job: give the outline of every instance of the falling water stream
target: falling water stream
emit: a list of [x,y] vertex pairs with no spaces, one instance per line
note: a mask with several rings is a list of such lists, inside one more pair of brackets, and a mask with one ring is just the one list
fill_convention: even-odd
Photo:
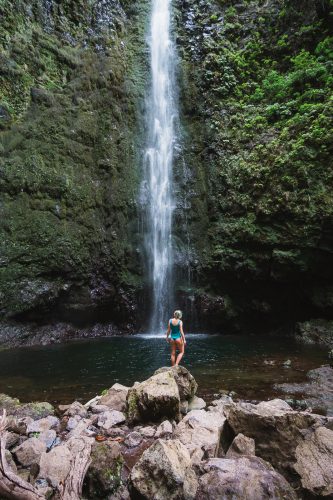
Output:
[[146,243],[150,277],[152,284],[152,304],[153,308],[150,332],[157,332],[167,320],[173,301],[172,266],[173,260],[172,241],[172,217],[174,202],[172,180],[173,152],[175,137],[175,129],[174,125],[176,116],[174,67],[175,61],[175,51],[170,36],[170,18],[171,0],[153,0],[150,31],[151,85],[147,106],[148,130],[147,147],[145,153],[145,180],[148,192],[147,201],[147,223],[148,227]]

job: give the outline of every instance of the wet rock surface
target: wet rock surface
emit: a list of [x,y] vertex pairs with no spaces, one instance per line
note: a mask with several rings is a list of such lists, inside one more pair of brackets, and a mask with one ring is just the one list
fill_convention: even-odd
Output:
[[329,416],[333,416],[333,368],[330,366],[323,366],[314,370],[310,370],[307,374],[308,381],[304,383],[294,384],[277,384],[275,388],[287,395],[292,395],[299,399],[302,399],[307,406],[318,412],[325,414]]

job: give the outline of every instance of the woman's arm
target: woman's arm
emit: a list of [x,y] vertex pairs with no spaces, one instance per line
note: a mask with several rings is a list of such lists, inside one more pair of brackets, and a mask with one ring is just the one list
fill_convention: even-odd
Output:
[[166,334],[166,340],[168,343],[169,337],[171,328],[170,330],[170,322],[168,322],[168,326]]
[[184,345],[185,343],[186,345],[186,341],[183,329],[183,323],[181,320],[180,325],[180,330]]

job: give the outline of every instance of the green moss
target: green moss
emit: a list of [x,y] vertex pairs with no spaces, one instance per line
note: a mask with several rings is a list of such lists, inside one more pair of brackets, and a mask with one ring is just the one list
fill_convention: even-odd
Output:
[[[68,294],[72,294],[73,308],[77,307],[75,296],[85,294],[89,303],[89,291],[99,287],[100,282],[109,289],[121,289],[129,295],[137,292],[140,282],[141,267],[136,254],[137,241],[136,204],[140,165],[139,150],[140,137],[138,130],[147,70],[144,33],[148,8],[146,2],[139,2],[134,13],[127,19],[120,6],[110,6],[111,21],[104,26],[95,24],[98,6],[93,2],[77,5],[67,1],[52,11],[52,18],[48,20],[43,4],[36,1],[31,13],[27,15],[25,2],[8,0],[1,5],[6,21],[1,27],[0,39],[3,49],[3,67],[0,101],[11,114],[13,120],[5,126],[0,138],[2,152],[0,190],[2,196],[0,237],[3,260],[0,279],[1,312],[6,316],[15,316],[39,310],[42,315],[57,308],[62,301],[68,306]],[[93,308],[105,303],[99,290],[95,295]],[[127,304],[110,307],[120,315],[123,307],[127,313]]]

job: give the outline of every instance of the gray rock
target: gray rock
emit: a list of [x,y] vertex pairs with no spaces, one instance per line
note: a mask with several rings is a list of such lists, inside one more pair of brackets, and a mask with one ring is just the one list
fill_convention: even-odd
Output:
[[152,438],[154,437],[156,433],[156,429],[154,427],[150,426],[148,426],[140,428],[140,432],[142,436],[148,438]]
[[78,415],[73,416],[75,417],[70,417],[67,422],[66,429],[67,431],[71,431],[75,429],[80,421],[82,420],[80,416]]
[[190,454],[193,463],[197,463],[199,461],[206,455],[206,457],[213,457],[218,456],[222,431],[226,421],[226,418],[218,411],[212,412],[208,412],[204,410],[193,410],[187,414],[181,422],[177,426],[174,434],[186,447]]
[[106,394],[102,396],[99,402],[99,405],[103,405],[109,408],[123,412],[126,410],[126,400],[129,388],[120,384],[116,383],[108,390]]
[[312,370],[307,373],[307,381],[302,383],[288,384],[290,383],[280,384],[276,384],[275,388],[286,394],[296,396],[301,394],[303,399],[305,398],[306,404],[317,411],[319,410],[329,416],[333,416],[333,368],[326,365],[319,368]]
[[88,414],[88,412],[86,408],[80,403],[76,401],[73,403],[72,403],[66,411],[65,414],[66,415],[70,417],[79,416],[82,418],[86,418]]
[[169,420],[165,420],[159,425],[156,431],[155,437],[158,438],[164,438],[171,437],[173,432],[173,427]]
[[196,500],[219,499],[246,500],[279,500],[283,498],[285,500],[297,500],[296,494],[283,476],[276,472],[270,464],[257,457],[244,457],[236,459],[211,459],[201,467],[206,473],[201,476],[197,493]]
[[33,422],[33,419],[30,417],[18,418],[13,416],[9,416],[7,420],[7,427],[8,431],[13,432],[20,435],[25,435],[27,432],[27,428],[29,424]]
[[122,473],[123,461],[121,453],[121,447],[119,443],[106,441],[102,443],[94,443],[92,447],[91,460],[85,479],[87,486],[88,494],[89,492],[88,498],[113,498],[122,484]]
[[6,444],[6,448],[9,449],[10,449],[18,444],[20,439],[20,435],[13,432],[9,432],[7,433]]
[[33,421],[27,426],[27,431],[26,429],[27,434],[34,433],[38,433],[43,432],[56,427],[59,425],[59,421],[58,417],[50,416],[45,417],[45,418]]
[[174,366],[172,367],[162,367],[156,371],[154,375],[162,373],[170,372],[173,376],[178,387],[180,399],[180,401],[189,400],[193,398],[197,390],[197,384],[194,378],[188,370],[182,366]]
[[226,454],[226,458],[237,458],[245,455],[250,456],[255,455],[255,443],[254,439],[245,436],[240,432],[234,439],[228,450]]
[[110,410],[109,406],[97,404],[93,404],[90,406],[91,411],[95,414],[99,414]]
[[189,400],[188,411],[196,410],[200,410],[205,408],[206,407],[206,403],[203,399],[196,396],[193,397],[193,398]]
[[54,487],[58,487],[60,482],[64,482],[70,470],[71,462],[71,453],[68,448],[67,445],[63,444],[51,449],[51,451],[47,453],[43,453],[40,459],[40,465],[39,478],[45,479]]
[[323,427],[319,427],[310,435],[306,436],[304,441],[297,446],[295,454],[297,461],[294,467],[301,478],[302,487],[309,493],[315,496],[327,497],[333,497],[333,431]]
[[45,443],[34,437],[24,441],[24,442],[13,450],[13,453],[20,464],[26,467],[30,466],[34,463],[39,463],[42,453],[46,452],[46,447]]
[[131,422],[149,421],[157,421],[163,418],[179,419],[180,402],[179,391],[172,371],[168,370],[152,376],[147,380],[141,383],[136,384],[128,391],[127,400],[127,411],[128,417]]
[[159,439],[152,444],[143,454],[132,470],[130,477],[130,483],[133,490],[144,498],[158,500],[194,499],[197,488],[197,481],[196,476],[191,466],[191,461],[187,449],[177,440],[170,440],[166,441]]
[[39,436],[38,435],[38,440],[42,441],[46,446],[47,450],[51,449],[52,447],[55,443],[57,436],[56,431],[54,430],[46,430],[48,431],[41,432]]
[[328,418],[306,412],[299,412],[293,411],[289,405],[284,401],[277,399],[271,401],[259,403],[257,406],[249,403],[233,403],[223,410],[227,415],[228,422],[235,434],[242,433],[246,436],[254,439],[256,444],[256,455],[271,463],[277,470],[283,474],[291,481],[295,481],[295,474],[291,473],[294,464],[296,460],[296,449],[299,444],[303,442],[305,433],[312,431],[315,426],[324,425],[328,422]]
[[110,410],[100,414],[98,422],[98,426],[102,428],[103,430],[107,431],[111,429],[113,427],[126,421],[126,417],[123,413],[116,410]]
[[127,435],[127,436],[124,442],[125,445],[130,448],[134,447],[139,446],[142,441],[142,435],[138,432],[134,431]]
[[11,453],[9,450],[5,450],[5,457],[8,465],[12,471],[16,474],[17,472],[17,468],[15,462]]

